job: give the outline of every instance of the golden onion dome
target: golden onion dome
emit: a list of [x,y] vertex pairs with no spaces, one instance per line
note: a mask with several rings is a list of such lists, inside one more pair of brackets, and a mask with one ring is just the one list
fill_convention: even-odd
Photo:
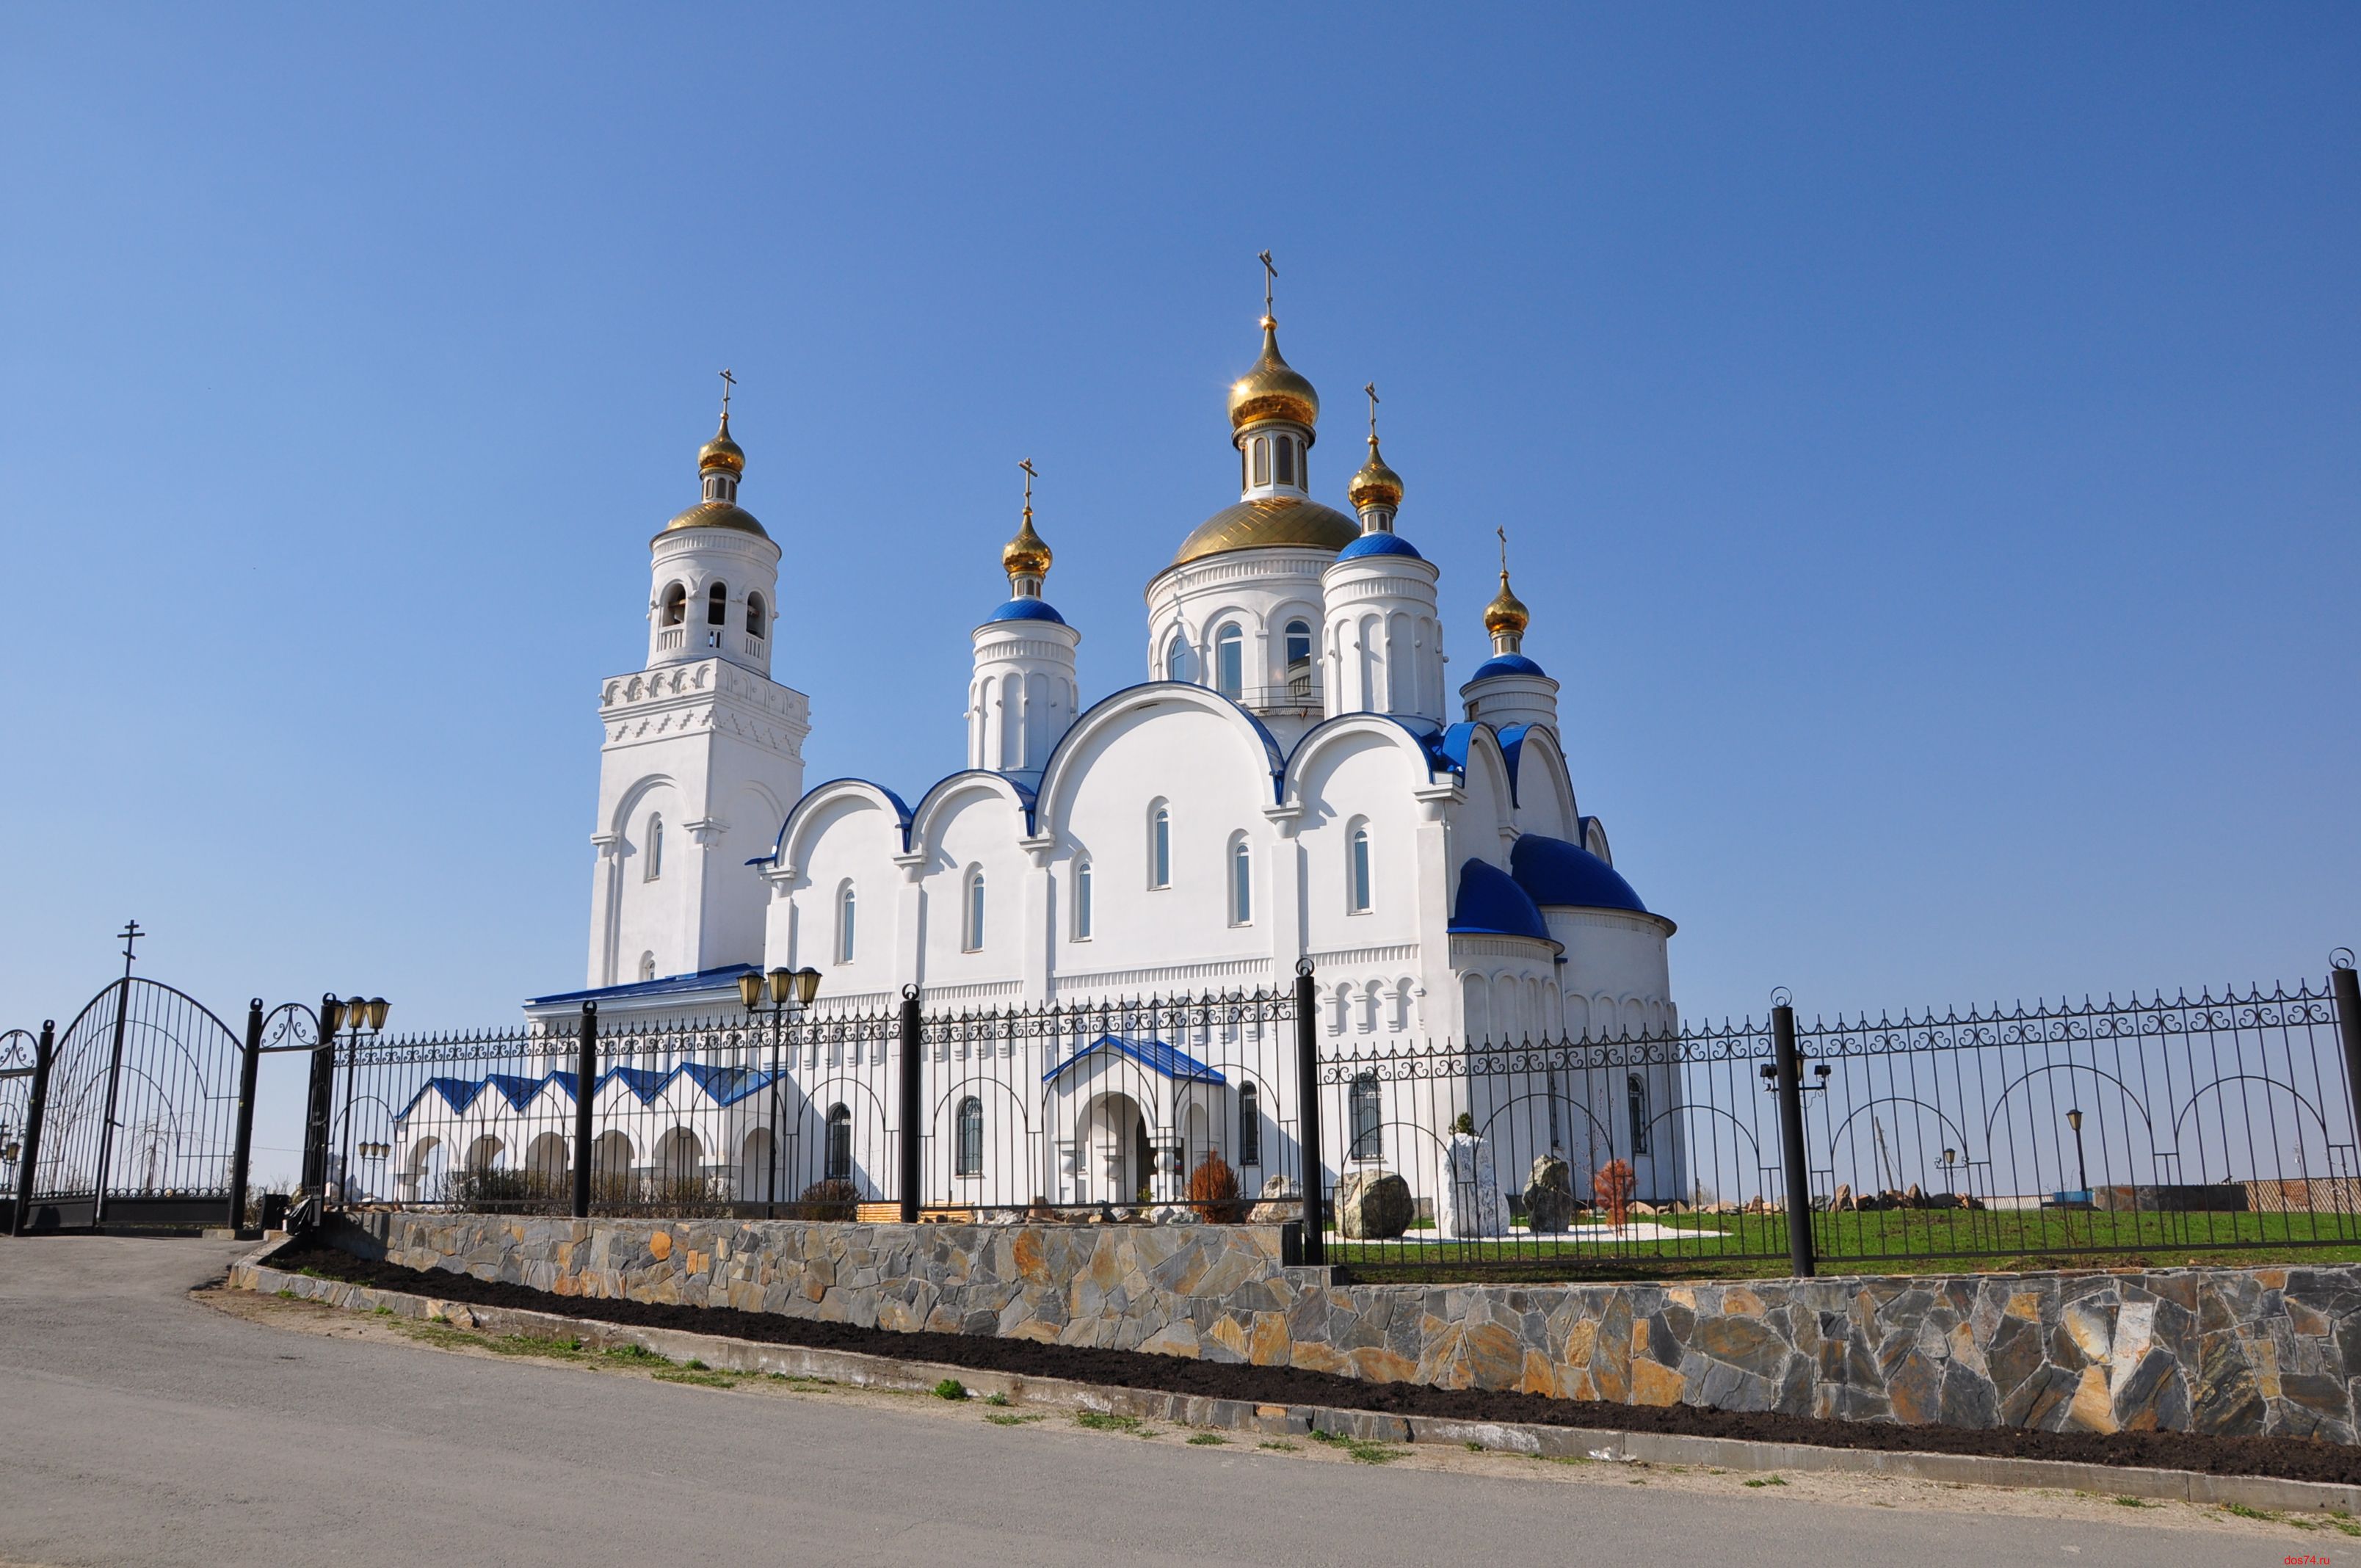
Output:
[[1215,513],[1186,538],[1170,564],[1173,567],[1208,556],[1243,549],[1271,547],[1312,548],[1338,552],[1361,535],[1359,523],[1332,508],[1302,498],[1278,497],[1240,501]]
[[1505,632],[1521,635],[1529,624],[1530,613],[1527,608],[1511,591],[1508,571],[1500,572],[1500,590],[1484,611],[1484,624],[1488,632],[1495,634]]
[[1403,484],[1400,476],[1382,461],[1377,435],[1367,437],[1369,458],[1352,477],[1348,488],[1348,499],[1356,510],[1370,506],[1398,507],[1403,494]]
[[1268,315],[1262,319],[1264,340],[1261,355],[1246,374],[1232,385],[1228,400],[1229,416],[1235,431],[1265,420],[1287,420],[1310,429],[1317,424],[1320,400],[1310,381],[1285,362],[1277,345],[1275,319]]
[[724,411],[717,434],[698,450],[698,466],[700,473],[712,469],[723,469],[734,474],[742,474],[745,464],[744,452],[730,435],[728,412]]
[[1020,530],[1004,547],[1001,557],[1005,571],[1011,577],[1045,576],[1052,565],[1052,551],[1034,529],[1031,508],[1027,507],[1024,512]]

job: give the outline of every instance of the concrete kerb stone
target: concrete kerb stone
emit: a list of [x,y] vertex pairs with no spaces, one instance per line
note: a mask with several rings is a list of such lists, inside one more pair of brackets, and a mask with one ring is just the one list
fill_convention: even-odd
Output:
[[487,1307],[282,1271],[267,1261],[285,1242],[275,1240],[231,1266],[229,1286],[266,1295],[281,1293],[346,1310],[448,1323],[494,1333],[576,1338],[591,1350],[636,1346],[679,1363],[695,1358],[718,1370],[804,1377],[890,1391],[926,1391],[952,1377],[980,1396],[1002,1395],[1013,1405],[1093,1412],[1279,1438],[1323,1432],[1363,1442],[1482,1448],[1548,1458],[1693,1465],[1735,1471],[1878,1475],[1942,1483],[2081,1492],[2216,1506],[2361,1513],[2361,1486],[2253,1476],[1993,1456],[1833,1448],[1699,1436],[1418,1417],[1326,1407],[1259,1403],[1086,1383],[857,1353],[765,1343],[689,1332],[610,1323],[529,1310]]

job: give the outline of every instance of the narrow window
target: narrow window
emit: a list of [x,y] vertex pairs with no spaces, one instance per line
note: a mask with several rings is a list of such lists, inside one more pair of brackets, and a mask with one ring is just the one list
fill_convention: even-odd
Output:
[[1367,913],[1371,907],[1372,899],[1369,839],[1367,828],[1356,828],[1352,834],[1350,843],[1350,877],[1351,910],[1356,913]]
[[980,1177],[983,1172],[983,1116],[981,1100],[973,1095],[962,1099],[957,1110],[955,1175],[961,1177]]
[[1296,444],[1292,438],[1281,437],[1277,442],[1277,476],[1279,483],[1292,486],[1296,481],[1295,460]]
[[1241,697],[1243,687],[1243,636],[1241,629],[1235,622],[1220,628],[1215,640],[1215,686],[1222,694],[1234,699]]
[[1165,678],[1177,682],[1190,683],[1197,679],[1193,653],[1183,631],[1176,630],[1167,645],[1165,663]]
[[1649,1123],[1647,1092],[1642,1078],[1635,1073],[1627,1076],[1627,1094],[1631,1129],[1631,1152],[1635,1155],[1650,1154]]
[[655,957],[652,950],[642,952],[639,966],[639,980],[642,982],[652,981],[655,977]]
[[1075,940],[1088,940],[1093,935],[1093,883],[1091,863],[1086,860],[1076,861],[1074,879],[1072,936]]
[[966,918],[964,947],[969,951],[980,950],[984,945],[985,886],[983,874],[980,869],[971,872],[967,886]]
[[643,872],[643,881],[656,881],[662,873],[664,850],[664,826],[660,816],[651,816],[648,821]]
[[827,1114],[824,1179],[832,1181],[850,1181],[851,1175],[851,1114],[842,1102],[832,1106]]
[[1237,1092],[1238,1133],[1238,1164],[1243,1168],[1259,1167],[1261,1152],[1261,1124],[1258,1087],[1251,1083],[1241,1084]]
[[855,956],[857,897],[853,885],[849,881],[841,886],[839,898],[837,962],[851,963]]
[[1267,438],[1257,438],[1252,444],[1252,483],[1256,486],[1260,486],[1268,483],[1269,475],[1268,444]]
[[1349,1157],[1358,1160],[1373,1160],[1383,1158],[1383,1144],[1379,1084],[1375,1073],[1364,1072],[1355,1076],[1350,1087],[1348,1104],[1348,1124],[1350,1131]]
[[1153,812],[1151,821],[1150,865],[1150,887],[1154,889],[1168,888],[1170,884],[1170,840],[1169,810],[1159,805]]
[[750,638],[761,639],[766,636],[767,619],[764,600],[760,593],[750,593],[747,602],[746,630]]
[[665,627],[677,627],[683,625],[686,616],[686,590],[682,584],[675,582],[669,585],[664,592],[662,602],[661,624]]
[[1291,674],[1297,665],[1308,665],[1312,656],[1312,639],[1311,630],[1307,622],[1301,620],[1294,620],[1288,622],[1285,629],[1286,657]]
[[727,586],[720,582],[715,582],[708,592],[708,625],[719,627],[726,624],[727,613]]
[[1230,897],[1232,924],[1242,926],[1252,923],[1251,877],[1252,866],[1250,846],[1242,839],[1233,844],[1230,856]]

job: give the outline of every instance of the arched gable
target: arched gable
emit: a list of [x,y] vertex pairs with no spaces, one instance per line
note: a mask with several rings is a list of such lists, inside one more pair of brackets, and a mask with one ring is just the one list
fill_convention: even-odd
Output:
[[785,817],[768,861],[774,868],[799,869],[807,863],[811,844],[832,826],[872,811],[881,813],[892,838],[893,852],[906,851],[912,817],[910,810],[895,793],[866,780],[840,777],[808,789]]
[[1454,853],[1459,857],[1477,857],[1505,872],[1508,866],[1509,842],[1514,821],[1515,795],[1499,739],[1488,725],[1468,726],[1461,770],[1462,799],[1452,810]]
[[1279,794],[1281,805],[1301,805],[1307,799],[1307,789],[1315,799],[1324,778],[1333,772],[1343,754],[1367,751],[1373,742],[1397,751],[1402,759],[1404,788],[1413,788],[1431,782],[1434,773],[1433,758],[1428,748],[1433,732],[1386,714],[1353,713],[1325,719],[1308,731],[1287,758]]
[[911,815],[905,837],[908,852],[925,852],[931,858],[942,851],[946,831],[953,822],[983,802],[997,801],[1005,806],[1009,844],[1029,833],[1033,798],[1030,793],[1003,774],[986,770],[965,770],[941,779],[928,790]]
[[1269,782],[1262,787],[1265,799],[1277,801],[1286,762],[1271,731],[1244,707],[1208,687],[1186,683],[1153,682],[1129,687],[1104,698],[1077,718],[1061,738],[1047,761],[1032,807],[1034,832],[1052,830],[1064,822],[1087,759],[1103,749],[1113,736],[1158,710],[1181,706],[1217,717],[1236,734],[1240,744],[1239,761],[1256,767]]
[[1501,735],[1504,757],[1513,746],[1514,816],[1518,829],[1579,842],[1579,817],[1569,770],[1556,734],[1543,725],[1515,726]]

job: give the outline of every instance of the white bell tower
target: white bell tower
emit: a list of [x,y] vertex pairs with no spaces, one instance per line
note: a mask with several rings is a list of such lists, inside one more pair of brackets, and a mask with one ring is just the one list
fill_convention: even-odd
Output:
[[642,672],[609,678],[601,687],[602,752],[588,972],[590,988],[663,980],[763,959],[767,888],[748,861],[768,853],[786,813],[802,793],[801,743],[809,729],[807,698],[770,678],[780,551],[754,517],[736,503],[745,455],[730,435],[726,385],[719,431],[698,453],[701,499],[672,519],[653,539],[648,657]]
[[973,660],[968,712],[968,766],[1001,772],[1038,784],[1049,753],[1071,726],[1079,708],[1075,654],[1081,637],[1044,598],[1042,589],[1053,555],[1034,527],[1030,495],[1035,472],[1029,459],[1020,465],[1026,475],[1026,497],[1020,531],[1002,550],[1002,563],[1011,586],[1011,598],[972,632]]

